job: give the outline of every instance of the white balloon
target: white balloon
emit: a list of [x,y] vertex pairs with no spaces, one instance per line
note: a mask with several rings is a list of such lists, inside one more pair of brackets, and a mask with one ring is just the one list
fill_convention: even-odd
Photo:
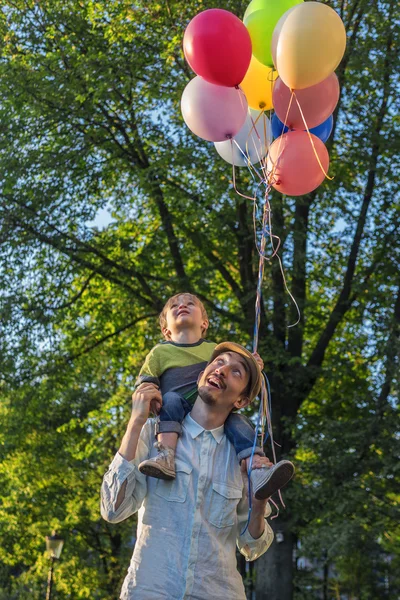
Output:
[[267,153],[270,145],[273,139],[271,125],[269,120],[265,113],[260,115],[260,111],[254,110],[249,108],[249,113],[242,128],[236,136],[231,140],[213,143],[219,155],[227,162],[236,166],[245,166],[258,163]]

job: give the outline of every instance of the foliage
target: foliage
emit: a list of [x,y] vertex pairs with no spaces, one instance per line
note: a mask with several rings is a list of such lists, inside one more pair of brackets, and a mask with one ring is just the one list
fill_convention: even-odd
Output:
[[[194,138],[183,125],[179,109],[181,91],[192,76],[182,57],[181,42],[186,23],[200,10],[212,6],[212,2],[164,2],[17,0],[2,2],[0,72],[0,251],[1,313],[0,362],[1,410],[0,431],[0,587],[4,598],[43,598],[47,567],[43,537],[55,528],[66,537],[65,549],[55,572],[57,598],[117,598],[133,544],[134,520],[114,527],[100,521],[98,506],[99,484],[124,430],[133,382],[146,352],[159,338],[156,316],[168,295],[184,289],[194,291],[206,302],[212,325],[209,335],[218,341],[230,337],[248,344],[252,333],[258,256],[255,246],[251,205],[232,191],[230,170],[216,155],[212,146]],[[342,15],[348,34],[347,50],[338,72],[342,92],[330,146],[332,182],[327,181],[313,194],[298,199],[272,195],[273,228],[282,241],[282,257],[288,283],[303,314],[299,326],[288,329],[297,312],[286,294],[277,262],[267,263],[259,347],[272,383],[275,434],[285,455],[296,455],[298,479],[286,492],[288,510],[277,521],[288,539],[289,553],[277,544],[258,563],[257,600],[289,600],[281,591],[277,563],[290,581],[292,548],[299,536],[308,558],[329,563],[332,575],[324,597],[335,597],[334,585],[350,597],[385,597],[380,582],[387,572],[392,590],[398,591],[398,525],[394,514],[399,495],[395,474],[398,456],[399,238],[397,102],[398,70],[398,31],[393,27],[394,1],[329,2]],[[242,16],[246,3],[225,0],[218,5]],[[240,190],[251,190],[251,181],[244,171],[237,179]],[[308,584],[300,583],[296,595],[303,598]],[[102,226],[98,215],[108,216]]]

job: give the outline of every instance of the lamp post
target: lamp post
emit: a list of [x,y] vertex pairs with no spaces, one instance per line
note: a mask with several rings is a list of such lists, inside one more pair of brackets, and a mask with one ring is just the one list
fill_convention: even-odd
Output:
[[51,536],[46,536],[46,549],[49,555],[50,561],[50,567],[48,577],[46,600],[51,600],[52,585],[53,579],[54,562],[60,558],[61,553],[64,542],[64,540],[53,531]]

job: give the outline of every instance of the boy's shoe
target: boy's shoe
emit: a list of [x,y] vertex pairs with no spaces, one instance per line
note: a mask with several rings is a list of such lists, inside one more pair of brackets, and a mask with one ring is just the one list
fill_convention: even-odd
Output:
[[166,480],[171,480],[176,477],[175,466],[175,450],[171,448],[164,446],[160,443],[155,444],[159,451],[157,455],[140,463],[138,468],[140,472],[148,476]]
[[293,476],[294,472],[294,465],[289,461],[283,460],[270,467],[257,468],[252,470],[250,476],[253,493],[256,499],[264,499],[269,498],[276,492],[287,484]]

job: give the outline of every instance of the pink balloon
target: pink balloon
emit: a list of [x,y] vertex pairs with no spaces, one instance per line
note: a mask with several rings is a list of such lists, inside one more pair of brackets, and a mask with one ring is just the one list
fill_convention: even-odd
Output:
[[[334,72],[329,77],[314,86],[294,91],[301,108],[308,127],[312,128],[317,126],[324,122],[333,112],[338,102],[340,90],[338,78]],[[278,77],[274,85],[272,97],[274,109],[279,119],[284,123],[291,96],[291,91],[287,85]],[[303,120],[295,98],[293,97],[286,124],[291,129],[305,129]]]
[[[298,196],[309,193],[315,189],[323,182],[325,175],[321,168],[316,157],[307,132],[301,131],[291,131],[277,138],[270,147],[267,162],[267,169],[271,176],[271,181],[274,188],[283,194],[291,196]],[[310,134],[323,169],[327,174],[329,166],[329,154],[323,142],[314,135]]]
[[185,32],[183,44],[184,53],[187,61],[194,72],[213,84],[231,87],[238,85],[243,79],[248,69],[251,60],[252,50],[250,35],[242,21],[231,12],[221,9],[209,9],[198,14],[190,22]]
[[248,107],[246,98],[241,89],[224,87],[211,84],[200,77],[196,77],[186,86],[181,99],[181,109],[184,120],[193,133],[206,140],[214,142],[224,141],[233,137],[240,131],[246,119]]

